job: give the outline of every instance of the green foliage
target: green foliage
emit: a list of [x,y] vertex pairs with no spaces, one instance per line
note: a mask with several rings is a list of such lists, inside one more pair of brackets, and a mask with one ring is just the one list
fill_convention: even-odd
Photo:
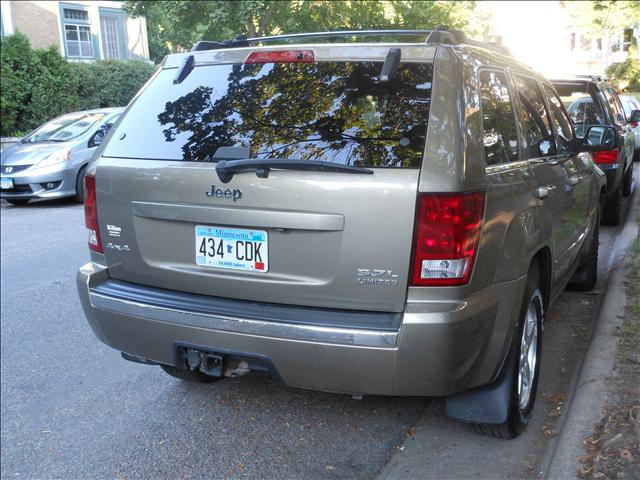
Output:
[[55,47],[44,49],[32,49],[26,36],[21,33],[1,37],[1,67],[2,88],[0,92],[0,135],[7,136],[26,133],[54,117],[71,111],[102,107],[126,105],[133,96],[153,73],[155,68],[147,63],[138,61],[119,61],[111,60],[86,63],[71,63],[61,56]]
[[158,63],[167,53],[189,50],[196,41],[203,39],[220,40],[232,38],[237,34],[246,34],[252,36],[293,33],[309,31],[376,28],[431,28],[441,25],[464,29],[467,33],[474,34],[480,33],[482,19],[475,15],[475,1],[416,1],[398,0],[370,1],[354,0],[348,1],[302,0],[246,0],[205,2],[140,0],[127,0],[124,7],[134,16],[142,15],[146,17],[151,58]]
[[623,0],[595,0],[590,2],[578,1],[564,1],[562,3],[573,19],[575,26],[594,35],[600,35],[605,32],[633,26],[640,21],[640,2],[633,0],[629,1]]
[[2,37],[0,47],[2,52],[1,63],[2,88],[0,94],[0,134],[5,135],[28,131],[54,116],[73,109],[75,105],[75,96],[76,80],[67,61],[62,58],[54,48],[43,50],[32,50],[26,36],[20,33],[13,35]]
[[134,60],[105,60],[88,63],[74,64],[78,84],[77,95],[77,110],[115,106],[125,106],[151,76],[155,72],[155,67],[147,63]]
[[621,89],[629,91],[640,91],[640,61],[634,48],[632,49],[624,62],[611,65],[606,70],[606,74],[609,79]]

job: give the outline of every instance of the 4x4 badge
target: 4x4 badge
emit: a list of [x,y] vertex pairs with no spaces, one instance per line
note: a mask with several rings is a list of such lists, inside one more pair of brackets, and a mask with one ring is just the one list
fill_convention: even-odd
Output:
[[215,185],[211,185],[211,190],[206,192],[207,197],[223,198],[232,199],[234,202],[240,199],[242,195],[241,189],[228,189],[230,188],[224,189],[218,188],[217,189]]

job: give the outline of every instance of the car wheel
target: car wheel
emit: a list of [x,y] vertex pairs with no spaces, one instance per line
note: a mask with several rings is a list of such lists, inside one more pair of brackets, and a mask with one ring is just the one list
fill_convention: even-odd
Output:
[[173,377],[186,381],[197,383],[211,383],[220,380],[225,377],[215,377],[207,375],[199,371],[195,371],[184,369],[177,368],[173,366],[162,364],[161,367],[166,373]]
[[76,191],[75,198],[76,202],[80,203],[84,203],[84,182],[86,171],[86,166],[83,166],[78,173],[76,181]]
[[622,185],[622,192],[623,196],[628,196],[632,193],[633,177],[633,163],[631,163],[628,168],[627,173],[624,175]]
[[497,425],[474,424],[474,428],[477,433],[502,439],[509,439],[514,438],[522,432],[530,422],[532,418],[540,370],[542,345],[543,301],[542,295],[537,283],[535,276],[530,273],[528,278],[516,336],[512,348],[516,349],[515,354],[511,358],[515,360],[515,369],[510,396],[510,402],[509,415],[505,423]]
[[605,200],[601,220],[601,224],[611,226],[615,226],[619,224],[621,218],[622,202],[622,189],[620,185],[614,194]]
[[566,289],[577,291],[589,291],[593,289],[597,282],[598,250],[599,252],[599,222],[596,222],[588,255],[574,274],[571,279]]
[[6,199],[11,205],[18,206],[22,206],[26,205],[29,201],[29,199]]

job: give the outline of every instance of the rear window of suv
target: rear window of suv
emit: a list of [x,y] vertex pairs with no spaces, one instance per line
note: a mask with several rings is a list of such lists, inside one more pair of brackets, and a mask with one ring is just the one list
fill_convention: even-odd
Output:
[[253,158],[279,158],[317,160],[364,167],[395,167],[416,168],[420,166],[424,149],[432,89],[433,65],[426,63],[402,63],[388,82],[379,82],[382,62],[318,62],[300,63],[233,64],[198,66],[180,83],[173,84],[177,69],[162,70],[134,103],[120,124],[103,155],[111,157],[208,162],[217,160],[212,158],[219,147],[249,147]]
[[601,125],[606,124],[607,120],[601,106],[596,89],[591,84],[578,82],[574,83],[553,83],[556,90],[560,96],[562,102],[566,109],[575,128],[577,135],[581,137],[584,130],[591,125]]

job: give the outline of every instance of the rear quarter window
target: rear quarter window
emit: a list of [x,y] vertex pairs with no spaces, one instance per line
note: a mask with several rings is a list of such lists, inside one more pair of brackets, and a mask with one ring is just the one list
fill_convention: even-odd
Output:
[[253,158],[282,158],[316,160],[366,167],[419,167],[422,161],[431,99],[433,66],[425,63],[403,63],[387,83],[377,80],[383,64],[379,62],[319,62],[315,63],[274,63],[243,65],[235,64],[196,66],[182,83],[172,84],[178,70],[170,69],[162,71],[132,105],[103,154],[112,157],[210,162],[219,147],[249,147]]

